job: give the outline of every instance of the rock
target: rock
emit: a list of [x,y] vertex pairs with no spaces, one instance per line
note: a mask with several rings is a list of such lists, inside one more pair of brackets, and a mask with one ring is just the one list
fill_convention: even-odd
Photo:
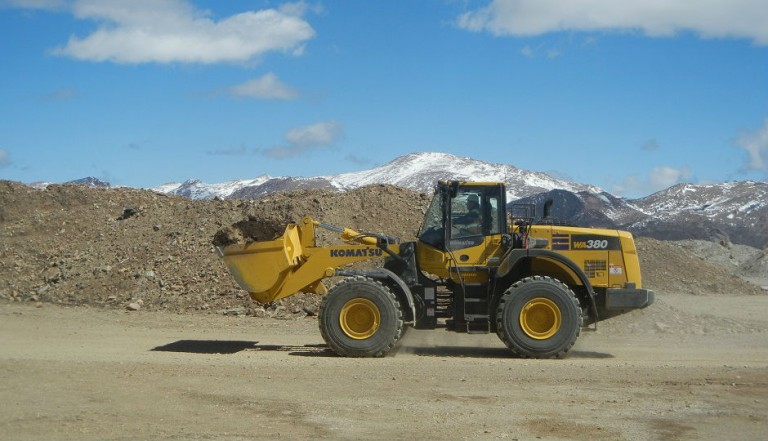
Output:
[[243,307],[232,307],[234,308],[229,308],[217,311],[219,312],[217,313],[227,316],[236,316],[243,315],[246,313],[246,309]]
[[62,273],[61,269],[57,266],[52,266],[43,271],[42,275],[43,279],[46,283],[56,283],[60,281],[62,277]]
[[123,210],[121,214],[117,219],[118,220],[124,220],[139,214],[138,210],[134,208],[123,208]]
[[127,310],[130,311],[136,311],[140,310],[141,306],[138,302],[130,302],[126,307]]

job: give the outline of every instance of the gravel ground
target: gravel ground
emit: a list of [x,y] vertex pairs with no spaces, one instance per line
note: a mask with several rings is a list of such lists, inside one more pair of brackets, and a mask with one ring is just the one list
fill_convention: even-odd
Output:
[[[410,330],[395,353],[383,359],[353,359],[334,356],[322,343],[314,317],[286,320],[194,313],[124,312],[100,308],[0,304],[0,433],[5,440],[278,439],[388,440],[393,439],[689,440],[696,439],[765,440],[768,413],[768,296],[732,296],[725,311],[722,297],[670,294],[659,297],[659,310],[675,312],[680,323],[712,323],[712,329],[688,329],[675,322],[659,328],[655,314],[627,314],[618,322],[607,321],[595,332],[585,332],[565,360],[528,360],[512,358],[496,336]],[[743,326],[725,332],[739,311],[752,311],[739,319]]]
[[[234,283],[210,244],[216,232],[245,219],[279,223],[309,215],[325,223],[413,239],[429,197],[394,187],[372,186],[344,194],[315,190],[273,195],[259,201],[195,201],[138,190],[52,186],[43,192],[0,180],[0,404],[0,439],[28,440],[239,439],[598,439],[612,440],[765,439],[768,416],[768,293],[768,261],[763,250],[712,243],[673,243],[637,238],[645,285],[657,291],[656,305],[600,323],[598,332],[585,331],[566,360],[515,360],[494,335],[463,335],[441,331],[410,331],[392,356],[374,360],[337,358],[322,344],[315,316],[319,297],[299,294],[267,307],[254,304]],[[322,230],[319,244],[328,244],[333,236]]]

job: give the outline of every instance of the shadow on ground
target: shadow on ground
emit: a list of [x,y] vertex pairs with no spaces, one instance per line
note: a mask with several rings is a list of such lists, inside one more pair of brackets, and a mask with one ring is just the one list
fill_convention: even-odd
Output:
[[[469,346],[435,346],[431,347],[413,346],[404,346],[398,350],[398,353],[404,353],[413,354],[419,356],[446,357],[481,358],[496,358],[503,359],[517,358],[508,348],[475,347]],[[571,351],[565,358],[592,359],[604,359],[615,358],[611,354],[588,351]]]
[[[326,344],[292,345],[261,345],[256,341],[226,340],[180,340],[154,348],[150,351],[165,352],[175,352],[201,354],[233,354],[244,351],[254,352],[265,351],[271,351],[284,352],[290,355],[310,357],[338,357]],[[513,354],[506,348],[475,347],[469,346],[404,346],[396,349],[390,354],[394,356],[401,354],[411,354],[419,356],[480,358],[514,358]],[[568,354],[568,358],[587,359],[606,359],[615,357],[610,354],[588,351],[572,351]]]
[[164,345],[155,347],[150,351],[167,352],[176,352],[200,354],[234,354],[243,351],[280,351],[289,353],[289,355],[310,356],[335,356],[326,345],[305,345],[301,346],[283,345],[259,345],[257,341],[223,340],[180,340]]

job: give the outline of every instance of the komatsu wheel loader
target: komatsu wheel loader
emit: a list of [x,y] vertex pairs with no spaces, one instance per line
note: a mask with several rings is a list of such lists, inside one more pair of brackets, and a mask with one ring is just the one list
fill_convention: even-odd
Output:
[[[225,246],[217,249],[234,278],[258,302],[267,303],[301,292],[324,295],[318,316],[321,335],[331,349],[342,356],[375,357],[387,355],[409,327],[473,333],[494,333],[518,356],[536,358],[562,358],[575,343],[583,326],[654,303],[654,292],[643,288],[638,257],[632,234],[622,231],[557,225],[545,219],[535,223],[531,205],[514,206],[508,214],[504,183],[439,181],[416,241],[399,243],[395,238],[329,226],[308,218],[287,226],[284,234],[275,240]],[[338,246],[316,247],[314,230],[319,227],[336,231],[345,243]],[[349,264],[372,259],[384,260],[379,269],[350,269]],[[344,278],[328,290],[322,280],[338,275]]]

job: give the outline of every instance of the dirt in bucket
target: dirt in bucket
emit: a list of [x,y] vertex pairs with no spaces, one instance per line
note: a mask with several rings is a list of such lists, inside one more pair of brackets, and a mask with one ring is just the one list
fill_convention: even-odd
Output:
[[284,219],[277,219],[261,218],[254,216],[249,216],[248,219],[236,222],[229,226],[219,229],[215,234],[212,242],[214,246],[221,247],[236,244],[241,244],[259,241],[266,241],[273,240],[281,235],[284,231],[288,222]]

